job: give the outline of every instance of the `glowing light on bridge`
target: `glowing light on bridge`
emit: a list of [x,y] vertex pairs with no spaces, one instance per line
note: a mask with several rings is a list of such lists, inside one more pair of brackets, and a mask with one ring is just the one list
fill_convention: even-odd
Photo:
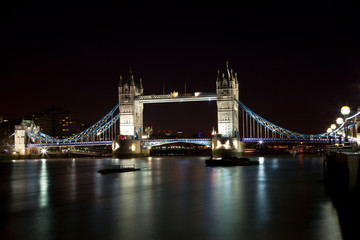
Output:
[[341,113],[344,115],[348,115],[350,112],[350,108],[347,106],[343,106],[341,109]]
[[175,89],[171,94],[171,95],[173,98],[177,98],[178,96],[178,92],[175,92]]
[[340,125],[344,122],[343,118],[340,117],[336,119],[336,123],[339,125]]

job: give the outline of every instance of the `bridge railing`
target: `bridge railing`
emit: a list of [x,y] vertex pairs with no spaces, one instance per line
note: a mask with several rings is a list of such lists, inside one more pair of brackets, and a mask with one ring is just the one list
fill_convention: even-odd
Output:
[[315,138],[311,139],[301,138],[242,138],[242,141],[245,142],[283,142],[304,142],[323,143],[327,143],[328,141],[328,139],[324,138]]
[[[147,100],[166,99],[173,99],[174,97],[172,94],[164,94],[160,95],[145,95],[137,96],[133,99],[136,100]],[[179,94],[175,97],[177,98],[189,98],[206,97],[212,97],[217,96],[216,93],[204,92],[197,92],[199,93],[195,93]]]

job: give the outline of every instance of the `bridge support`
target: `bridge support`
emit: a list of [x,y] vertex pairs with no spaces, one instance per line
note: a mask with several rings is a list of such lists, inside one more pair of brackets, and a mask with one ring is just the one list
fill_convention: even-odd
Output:
[[113,155],[119,157],[134,157],[145,156],[149,155],[149,150],[147,149],[141,149],[141,141],[139,140],[132,140],[127,139],[123,140],[117,140],[113,145]]
[[212,139],[212,152],[213,158],[232,157],[240,157],[244,154],[245,150],[245,144],[238,138],[222,138],[216,137]]

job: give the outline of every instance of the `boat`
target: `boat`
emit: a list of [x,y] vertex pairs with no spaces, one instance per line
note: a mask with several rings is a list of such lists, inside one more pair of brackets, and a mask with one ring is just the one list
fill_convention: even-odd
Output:
[[98,173],[104,174],[108,173],[121,172],[125,172],[138,171],[142,169],[138,168],[135,168],[135,166],[126,167],[121,165],[111,165],[99,170]]
[[208,166],[244,166],[255,165],[259,165],[259,161],[251,161],[250,159],[246,158],[230,157],[226,157],[228,158],[215,159],[209,158],[211,159],[205,160],[205,164]]

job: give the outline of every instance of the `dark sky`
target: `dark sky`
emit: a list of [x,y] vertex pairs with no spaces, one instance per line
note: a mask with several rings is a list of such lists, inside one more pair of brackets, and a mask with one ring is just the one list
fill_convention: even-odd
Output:
[[[34,1],[20,2],[1,6],[1,71],[0,114],[8,118],[22,117],[56,104],[71,111],[77,118],[93,124],[117,104],[117,88],[120,74],[127,78],[130,66],[135,73],[136,78],[142,77],[145,94],[161,94],[164,84],[166,93],[175,90],[183,93],[185,82],[188,91],[214,92],[217,70],[225,67],[225,60],[237,72],[240,83],[240,100],[251,109],[263,117],[280,126],[302,133],[322,133],[337,118],[341,106],[349,105],[354,112],[360,103],[360,22],[359,7],[349,3],[338,4],[328,1],[307,2],[303,1],[287,3],[273,2],[269,6],[257,1],[253,6],[241,5],[234,6],[221,1],[199,5],[179,1],[159,4],[155,2],[112,5],[101,2],[79,4],[60,2],[43,3]],[[200,103],[157,104],[145,105],[144,125],[153,125],[155,129],[182,130],[188,134],[200,131],[208,133],[216,123],[216,102]]]

